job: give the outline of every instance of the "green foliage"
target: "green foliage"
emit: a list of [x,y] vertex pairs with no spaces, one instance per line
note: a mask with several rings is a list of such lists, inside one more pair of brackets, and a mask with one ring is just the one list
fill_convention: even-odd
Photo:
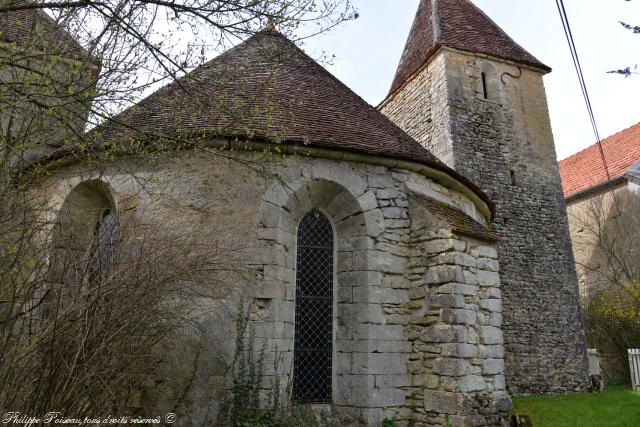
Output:
[[255,340],[253,330],[248,327],[248,322],[244,315],[244,308],[241,303],[236,320],[236,333],[234,358],[231,367],[232,380],[231,399],[222,406],[218,419],[218,424],[233,427],[319,427],[320,425],[310,407],[302,405],[281,405],[281,399],[280,380],[277,374],[278,370],[278,356],[275,357],[274,368],[276,374],[273,380],[274,388],[270,391],[267,405],[261,405],[260,396],[264,372],[265,354],[264,347],[257,357],[254,350]]
[[637,426],[640,419],[640,392],[633,392],[628,388],[608,386],[603,394],[571,394],[563,396],[541,396],[514,398],[512,414],[519,414],[526,413],[530,415],[534,427],[604,426],[611,427],[628,427]]
[[396,427],[397,425],[396,421],[392,419],[385,418],[382,422],[382,427]]
[[620,359],[621,363],[625,363],[628,348],[640,348],[640,283],[627,283],[629,284],[604,288],[585,300],[583,315],[587,332],[588,342],[591,347],[597,348],[601,351],[616,354]]

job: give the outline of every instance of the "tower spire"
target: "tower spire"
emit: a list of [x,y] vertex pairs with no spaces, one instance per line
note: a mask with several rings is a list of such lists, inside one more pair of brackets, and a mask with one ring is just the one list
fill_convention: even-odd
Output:
[[394,79],[389,94],[391,95],[424,66],[440,47],[445,46],[464,51],[484,54],[498,58],[510,60],[537,68],[544,72],[549,72],[550,68],[542,63],[513,40],[493,21],[469,0],[421,0]]

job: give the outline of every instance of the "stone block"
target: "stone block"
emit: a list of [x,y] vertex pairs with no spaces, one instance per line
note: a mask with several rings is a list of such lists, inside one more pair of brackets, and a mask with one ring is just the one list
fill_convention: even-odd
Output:
[[463,377],[459,379],[458,384],[458,390],[465,393],[483,391],[486,389],[486,384],[484,379],[482,376],[474,375],[469,375]]
[[296,225],[294,220],[291,217],[289,213],[280,207],[267,202],[264,202],[257,213],[257,220],[261,227],[266,228],[279,228],[285,230],[295,230]]
[[475,358],[478,354],[478,347],[474,344],[454,343],[442,344],[442,355],[446,357],[455,357],[467,359],[471,358]]
[[485,258],[498,259],[497,249],[495,247],[487,246],[475,246],[471,251],[471,256],[478,258]]
[[493,376],[493,389],[497,391],[500,390],[505,390],[506,386],[505,376],[501,374]]
[[503,345],[498,344],[496,345],[479,345],[479,352],[480,356],[484,359],[504,359],[504,349]]
[[404,341],[404,327],[401,325],[385,325],[363,324],[356,324],[353,328],[353,338],[357,340],[389,340]]
[[424,391],[424,407],[425,411],[430,412],[442,413],[452,415],[457,414],[459,410],[458,399],[458,394],[454,393],[441,392],[437,391]]
[[469,285],[474,286],[478,284],[478,280],[476,275],[472,272],[465,270],[463,273],[464,277],[464,281],[463,282]]
[[358,323],[382,323],[384,319],[384,315],[382,309],[382,305],[376,304],[357,303],[351,305],[351,313],[353,322]]
[[491,313],[489,317],[489,325],[497,327],[501,327],[503,323],[503,318],[501,313]]
[[371,174],[367,176],[368,186],[374,188],[388,188],[394,185],[392,176],[389,174]]
[[497,391],[492,393],[491,400],[491,408],[492,412],[497,413],[501,413],[499,412],[505,413],[511,410],[512,405],[512,401],[510,397],[506,391]]
[[466,370],[466,365],[465,361],[457,358],[437,358],[434,362],[433,368],[433,372],[437,374],[448,376],[461,376],[465,374]]
[[455,264],[462,266],[469,267],[476,267],[477,263],[475,258],[469,255],[462,252],[456,252],[455,255]]
[[345,303],[349,304],[353,302],[353,288],[349,287],[341,287],[339,286],[337,290],[337,302],[340,303]]
[[440,376],[428,373],[430,374],[416,374],[412,375],[412,385],[418,387],[424,387],[428,389],[435,389],[439,386],[440,382]]
[[409,385],[409,382],[407,374],[388,374],[384,375],[375,375],[375,388],[384,388],[405,387]]
[[438,240],[433,240],[422,244],[422,248],[425,253],[430,254],[438,254],[452,250],[454,246],[454,239],[436,239]]
[[501,299],[502,295],[500,288],[496,287],[492,287],[487,290],[486,296],[489,298]]
[[436,325],[425,328],[420,335],[421,340],[428,343],[450,343],[463,342],[466,336],[465,331],[466,327],[451,325]]
[[496,327],[490,326],[484,326],[481,328],[482,344],[503,344],[503,337],[501,329]]
[[407,214],[406,209],[401,208],[397,207],[384,207],[386,208],[382,208],[383,215],[385,218],[394,219],[403,219],[407,218]]
[[450,282],[457,282],[459,283],[464,281],[464,278],[461,267],[455,266],[446,265],[444,266],[435,266],[428,269],[426,274],[424,278],[424,281],[429,284],[442,284]]
[[499,265],[498,261],[494,259],[484,258],[479,258],[477,261],[477,268],[483,270],[487,270],[497,272],[499,271]]
[[349,272],[354,269],[354,265],[353,252],[339,252],[337,258],[337,270],[339,275],[344,272]]
[[284,298],[285,292],[284,285],[280,281],[272,280],[265,280],[258,287],[254,296],[256,298],[267,298],[271,299],[280,298]]
[[364,213],[364,217],[367,225],[366,231],[366,235],[373,237],[377,237],[381,235],[385,230],[385,222],[384,217],[380,209],[374,209]]
[[489,359],[483,361],[482,366],[482,373],[485,375],[489,375],[504,374],[504,363],[503,359]]
[[476,310],[455,309],[455,324],[474,325],[476,322]]
[[338,251],[359,251],[371,249],[373,248],[373,238],[366,236],[352,236],[350,237],[338,238],[337,242],[338,244]]
[[338,374],[336,379],[337,387],[340,388],[348,387],[351,388],[366,388],[373,389],[375,386],[375,377],[372,375],[351,375],[353,374],[342,375]]
[[481,309],[487,310],[493,313],[501,313],[502,311],[502,301],[499,299],[484,299],[486,300],[481,300],[479,305]]
[[377,189],[376,195],[377,193],[377,198],[381,200],[390,199],[394,199],[400,196],[400,192],[398,189],[394,188],[386,188],[378,190]]
[[364,212],[378,208],[378,204],[377,199],[375,193],[371,191],[367,191],[359,197],[357,200],[361,210]]
[[479,270],[476,273],[479,286],[492,286],[496,287],[500,286],[500,277],[498,273]]

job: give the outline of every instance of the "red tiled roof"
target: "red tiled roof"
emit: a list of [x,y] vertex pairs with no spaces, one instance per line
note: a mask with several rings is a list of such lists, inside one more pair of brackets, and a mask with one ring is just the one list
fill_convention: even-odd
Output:
[[550,68],[543,64],[519,45],[485,14],[469,0],[421,0],[419,7],[394,79],[388,96],[390,96],[426,64],[432,55],[443,45],[465,51],[481,53],[500,58],[507,59],[532,66],[550,72]]
[[[24,9],[6,12],[0,12],[0,41],[18,44],[24,46],[29,46],[45,52],[68,57],[87,57],[87,53],[77,41],[61,26],[45,12],[41,9]],[[0,7],[15,6],[27,4],[30,0],[0,0]]]
[[[559,162],[559,166],[564,196],[568,197],[589,189],[607,181],[606,172],[598,145],[595,144]],[[640,123],[613,135],[602,141],[602,145],[610,176],[612,180],[623,176],[633,163],[640,158]]]
[[477,187],[441,162],[437,158],[298,48],[288,39],[276,32],[261,32],[183,77],[157,91],[97,130],[98,141],[116,144],[120,141],[159,137],[179,137],[186,140],[193,137],[234,137],[289,144],[297,144],[350,151],[418,162],[443,171],[469,187],[492,207],[491,201]]

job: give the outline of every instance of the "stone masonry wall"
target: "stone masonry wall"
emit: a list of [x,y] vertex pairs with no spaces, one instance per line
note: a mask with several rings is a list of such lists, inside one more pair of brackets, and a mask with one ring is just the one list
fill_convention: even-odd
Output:
[[500,425],[511,407],[511,401],[505,389],[501,294],[497,252],[493,244],[457,236],[441,224],[435,224],[430,214],[420,206],[412,206],[411,244],[412,256],[407,273],[411,284],[409,296],[407,329],[412,348],[409,358],[409,386],[407,401],[412,408],[413,425],[443,425],[448,421],[454,426]]
[[[423,71],[382,107],[382,111],[397,124],[448,164],[480,186],[495,202],[497,209],[496,228],[502,238],[498,249],[503,287],[504,324],[503,328],[506,350],[507,386],[511,394],[550,393],[585,390],[588,378],[585,338],[581,317],[577,284],[566,215],[541,73],[476,55],[443,49]],[[489,92],[488,99],[483,99],[481,72],[486,72]],[[423,111],[430,111],[430,117],[423,117]],[[431,104],[429,110],[421,104]]]
[[[116,206],[128,206],[128,212],[152,222],[171,220],[163,227],[174,233],[194,233],[228,247],[242,269],[242,277],[220,290],[217,279],[210,282],[218,296],[201,315],[207,338],[193,377],[193,386],[181,404],[184,425],[212,424],[228,385],[228,363],[232,358],[235,335],[235,309],[244,298],[255,337],[256,352],[265,350],[264,395],[268,395],[278,380],[286,398],[292,370],[294,328],[296,235],[299,219],[312,209],[320,209],[332,222],[336,236],[333,389],[333,404],[362,424],[377,425],[385,418],[421,425],[439,425],[448,417],[456,425],[495,425],[510,404],[504,388],[500,325],[500,289],[493,245],[455,236],[447,225],[438,221],[425,209],[414,205],[409,192],[416,192],[456,207],[486,226],[486,220],[468,198],[422,175],[404,170],[364,164],[307,157],[236,153],[252,165],[200,153],[181,152],[147,165],[129,159],[96,173],[77,165],[58,170],[46,180],[53,213],[77,184],[89,179],[102,179],[112,191]],[[189,347],[185,347],[184,357],[194,357]]]

